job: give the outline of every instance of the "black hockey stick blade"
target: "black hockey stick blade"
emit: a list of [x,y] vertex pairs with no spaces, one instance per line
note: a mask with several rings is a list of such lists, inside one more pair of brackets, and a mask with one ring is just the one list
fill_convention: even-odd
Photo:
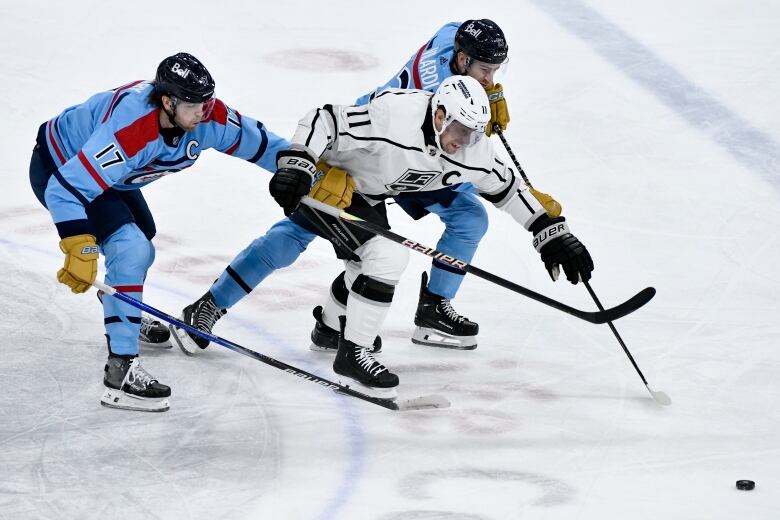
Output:
[[245,347],[231,341],[193,327],[155,308],[109,286],[95,279],[92,285],[103,292],[169,323],[174,326],[201,337],[226,348],[301,378],[332,390],[338,393],[354,397],[390,410],[401,411],[449,407],[450,403],[447,399],[439,395],[423,396],[399,402],[375,397],[354,390],[348,386],[334,382]]
[[593,323],[601,324],[617,320],[635,311],[643,306],[647,303],[655,296],[656,292],[655,288],[651,287],[647,287],[626,301],[614,307],[597,312],[590,313],[594,319],[589,321]]
[[613,308],[591,312],[579,310],[467,263],[397,234],[388,229],[306,196],[302,198],[302,203],[312,208],[334,217],[339,218],[350,224],[383,237],[417,252],[436,259],[441,262],[496,284],[500,286],[588,322],[596,324],[601,324],[616,320],[633,312],[649,302],[655,294],[655,288],[649,287],[644,289],[625,302]]

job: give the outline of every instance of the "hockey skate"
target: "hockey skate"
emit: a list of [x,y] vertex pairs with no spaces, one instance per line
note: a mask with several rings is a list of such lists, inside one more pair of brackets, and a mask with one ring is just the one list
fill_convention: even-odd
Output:
[[[316,321],[314,328],[311,333],[311,341],[310,350],[315,351],[337,353],[340,335],[339,331],[330,327],[324,323],[322,316],[323,309],[322,306],[318,306],[313,309],[313,315]],[[382,341],[380,336],[377,336],[370,350],[371,354],[376,354],[380,352],[382,347]]]
[[119,356],[110,354],[104,370],[104,381],[105,391],[101,399],[101,404],[107,407],[138,411],[163,412],[169,410],[170,387],[161,384],[143,369],[137,356]]
[[416,344],[445,348],[465,350],[472,350],[477,348],[478,324],[460,315],[453,309],[450,300],[434,294],[427,289],[428,278],[427,273],[423,272],[419,300],[414,322],[416,326],[411,341]]
[[[209,291],[198,300],[189,306],[185,307],[179,319],[183,322],[195,328],[211,334],[215,324],[227,311],[224,309],[219,309],[214,302],[213,296]],[[183,330],[170,325],[171,338],[186,355],[194,355],[209,345],[210,341]]]
[[397,396],[396,388],[400,382],[398,376],[392,373],[383,365],[374,359],[369,349],[345,339],[343,334],[346,321],[345,317],[340,317],[341,325],[341,331],[338,350],[333,365],[334,372],[342,377],[340,383],[345,386],[351,386],[355,390],[380,399],[394,400]]
[[170,331],[166,326],[152,317],[144,314],[141,318],[141,326],[139,334],[139,345],[145,347],[160,348],[169,349],[173,346],[170,340]]

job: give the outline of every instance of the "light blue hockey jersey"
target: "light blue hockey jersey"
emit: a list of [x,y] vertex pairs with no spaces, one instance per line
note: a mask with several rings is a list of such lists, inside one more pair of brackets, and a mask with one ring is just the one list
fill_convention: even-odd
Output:
[[413,89],[426,90],[434,93],[441,81],[454,74],[451,66],[451,62],[454,52],[454,41],[457,30],[461,24],[457,22],[452,22],[445,25],[425,44],[410,59],[396,76],[372,92],[357,99],[355,105],[363,105],[367,103],[380,93],[390,88]]
[[164,176],[192,166],[202,151],[210,148],[244,159],[272,172],[276,169],[276,152],[290,146],[286,140],[267,130],[261,122],[242,115],[217,99],[209,117],[192,130],[166,144],[159,127],[159,109],[148,103],[148,97],[153,88],[149,81],[136,81],[113,90],[96,94],[83,103],[69,108],[45,124],[46,143],[57,168],[49,181],[45,194],[46,204],[56,225],[65,221],[73,234],[88,232],[85,206],[109,188],[121,190],[137,189]]

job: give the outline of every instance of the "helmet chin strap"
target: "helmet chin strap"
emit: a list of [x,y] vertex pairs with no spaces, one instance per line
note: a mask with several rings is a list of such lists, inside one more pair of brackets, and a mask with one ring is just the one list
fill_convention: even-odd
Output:
[[177,104],[175,100],[171,95],[169,98],[171,103],[172,111],[168,113],[168,110],[163,107],[167,117],[169,121],[173,127],[178,129],[183,130],[175,121],[175,113]]

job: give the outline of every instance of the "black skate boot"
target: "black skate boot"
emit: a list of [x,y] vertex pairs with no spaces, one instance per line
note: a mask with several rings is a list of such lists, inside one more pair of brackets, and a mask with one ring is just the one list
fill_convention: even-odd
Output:
[[367,348],[345,339],[344,332],[346,317],[340,316],[341,330],[338,349],[333,366],[334,371],[350,381],[341,383],[348,387],[350,382],[359,383],[360,387],[355,390],[383,399],[394,400],[397,396],[396,388],[400,382],[398,376],[392,373],[383,365],[375,360]]
[[479,329],[478,324],[460,315],[453,309],[450,300],[434,294],[427,290],[428,277],[424,271],[422,278],[419,301],[414,321],[416,328],[413,334],[412,343],[453,349],[472,350],[477,348],[476,338]]
[[110,353],[104,371],[104,384],[106,388],[101,401],[102,406],[128,410],[161,412],[169,410],[170,387],[160,383],[144,370],[137,356],[123,356]]
[[170,330],[163,324],[150,316],[142,315],[141,320],[141,326],[139,334],[139,345],[147,347],[162,348],[168,349],[173,347],[170,341]]
[[[193,327],[211,334],[215,323],[228,312],[224,309],[220,309],[215,305],[213,297],[209,291],[198,300],[189,306],[185,307],[179,319],[183,322]],[[186,355],[193,355],[208,346],[210,341],[175,327],[172,324],[170,327],[171,337]]]
[[[313,315],[316,321],[314,328],[311,333],[311,341],[310,350],[314,351],[329,352],[335,353],[338,349],[338,344],[340,335],[339,331],[335,330],[324,323],[322,316],[323,309],[322,306],[318,306],[313,309]],[[377,336],[370,351],[373,355],[381,352],[382,344],[381,336]]]

